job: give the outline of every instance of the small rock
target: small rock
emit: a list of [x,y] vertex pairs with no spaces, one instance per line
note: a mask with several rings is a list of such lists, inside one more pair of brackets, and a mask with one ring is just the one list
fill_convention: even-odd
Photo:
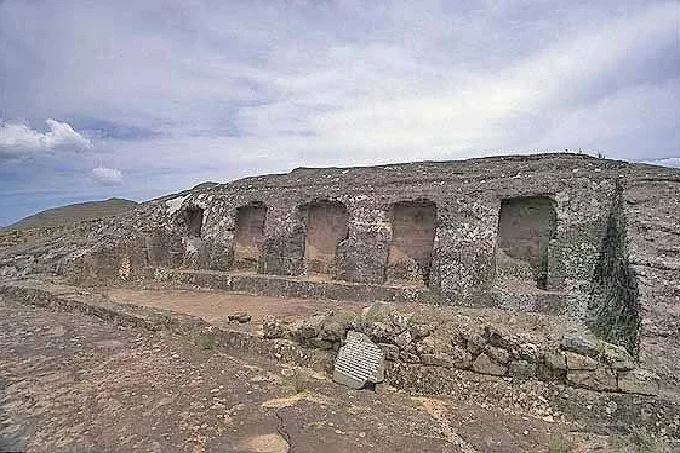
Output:
[[250,322],[251,320],[251,316],[245,312],[235,312],[235,313],[228,315],[228,319],[230,322],[233,321],[237,321],[241,323]]

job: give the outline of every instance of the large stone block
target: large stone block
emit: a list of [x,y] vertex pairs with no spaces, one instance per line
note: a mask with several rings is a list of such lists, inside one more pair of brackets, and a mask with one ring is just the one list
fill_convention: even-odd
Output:
[[627,393],[647,395],[658,395],[659,391],[659,376],[652,372],[647,370],[637,368],[629,371],[618,373],[618,390]]
[[473,370],[478,373],[483,374],[487,374],[500,376],[504,376],[508,372],[508,367],[504,365],[498,363],[493,360],[485,353],[481,353],[475,360],[473,363]]
[[567,374],[567,382],[575,386],[598,391],[617,391],[617,376],[612,370],[604,368],[599,368],[593,371],[569,371]]

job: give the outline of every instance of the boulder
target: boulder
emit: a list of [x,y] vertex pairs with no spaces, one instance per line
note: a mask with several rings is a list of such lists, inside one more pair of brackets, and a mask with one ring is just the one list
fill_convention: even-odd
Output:
[[380,347],[384,354],[385,359],[391,361],[395,361],[399,359],[399,355],[400,351],[397,346],[389,343],[379,343],[378,346]]
[[394,311],[394,305],[388,302],[380,301],[376,301],[368,307],[366,307],[362,310],[361,319],[363,323],[385,322],[389,321],[390,314]]
[[634,360],[630,353],[624,348],[620,346],[609,343],[603,342],[604,356],[605,361],[614,369],[624,371],[633,369],[635,366]]
[[612,370],[605,368],[599,368],[593,371],[567,371],[567,382],[575,386],[598,391],[617,391],[617,376]]
[[486,347],[486,339],[482,336],[474,333],[466,337],[466,347],[467,351],[474,355],[476,355],[484,351]]
[[525,360],[518,360],[512,362],[509,364],[508,373],[516,382],[523,382],[536,377],[537,369],[537,363],[529,362]]
[[480,353],[473,363],[473,370],[478,373],[483,374],[502,376],[506,374],[508,370],[508,367],[500,364],[491,359],[486,353]]
[[410,331],[404,331],[404,332],[394,338],[394,343],[401,349],[405,349],[403,350],[409,349],[411,344],[413,341]]
[[487,340],[489,344],[495,347],[506,349],[511,349],[516,342],[515,342],[510,333],[504,332],[497,326],[487,325],[484,329],[484,335]]
[[503,365],[507,365],[510,357],[509,352],[505,349],[498,347],[489,347],[486,353],[492,360],[498,363]]
[[422,354],[422,364],[430,366],[437,366],[447,368],[454,368],[454,362],[453,357],[445,353],[435,353],[431,354]]
[[302,321],[292,325],[292,333],[295,340],[301,343],[316,337],[320,334],[324,322],[326,317],[324,314],[316,314],[311,317]]
[[365,333],[372,341],[380,343],[393,343],[396,336],[394,331],[384,322],[377,321],[365,325],[363,329]]
[[572,352],[566,352],[566,365],[568,370],[594,370],[598,368],[598,361],[590,357],[579,354]]
[[266,339],[284,338],[288,332],[287,326],[284,325],[281,321],[273,319],[269,319],[264,321],[263,326],[263,334]]
[[539,349],[537,345],[533,343],[521,343],[518,348],[518,355],[520,359],[525,360],[531,362],[537,363],[539,358]]
[[236,321],[242,323],[250,322],[252,318],[251,317],[248,313],[244,312],[235,312],[235,313],[228,315],[228,319],[231,323],[231,321]]
[[618,390],[625,393],[656,396],[659,392],[659,376],[652,372],[647,370],[637,368],[629,371],[618,373]]
[[324,322],[321,330],[318,337],[322,340],[332,342],[340,342],[344,339],[346,332],[347,328],[347,324],[334,320]]
[[593,340],[581,335],[564,335],[560,342],[560,346],[563,351],[568,351],[594,358],[601,355],[602,350],[599,346],[597,341]]
[[567,370],[566,354],[561,352],[548,352],[543,355],[543,362],[549,369],[554,370]]
[[432,331],[433,330],[431,326],[424,324],[413,324],[407,327],[413,341],[419,341],[431,335]]

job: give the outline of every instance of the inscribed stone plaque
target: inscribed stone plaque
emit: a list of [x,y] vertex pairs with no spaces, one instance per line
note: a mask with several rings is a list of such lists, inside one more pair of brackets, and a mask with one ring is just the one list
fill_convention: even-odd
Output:
[[350,331],[348,333],[345,345],[339,350],[335,365],[333,379],[337,382],[353,389],[361,389],[368,383],[380,383],[384,378],[384,355],[382,350],[365,335],[359,332]]

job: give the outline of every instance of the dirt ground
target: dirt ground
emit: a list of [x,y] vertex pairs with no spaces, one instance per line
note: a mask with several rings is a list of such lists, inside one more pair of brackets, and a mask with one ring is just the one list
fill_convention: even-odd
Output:
[[338,309],[358,311],[367,304],[362,302],[319,300],[253,295],[222,291],[202,290],[156,290],[112,289],[107,294],[112,301],[120,303],[126,303],[174,311],[200,317],[211,323],[217,323],[228,322],[228,315],[237,312],[246,312],[251,315],[253,324],[260,324],[265,317],[272,316],[281,320],[290,321],[310,316],[319,311]]
[[580,433],[568,433],[563,426],[526,415],[444,399],[414,396],[381,387],[376,391],[352,391],[306,369],[296,369],[255,357],[222,349],[199,349],[185,339],[139,329],[123,329],[94,317],[73,313],[58,313],[24,306],[6,299],[0,302],[0,451],[55,452],[111,452],[148,451],[297,453],[308,452],[551,452],[622,451],[611,447],[613,440]]

